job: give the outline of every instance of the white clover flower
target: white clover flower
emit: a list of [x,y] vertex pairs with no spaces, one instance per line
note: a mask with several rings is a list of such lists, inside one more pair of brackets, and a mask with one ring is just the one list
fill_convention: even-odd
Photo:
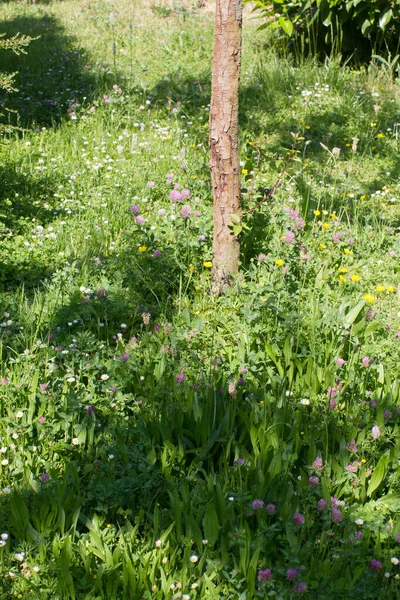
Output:
[[0,548],[4,547],[6,545],[6,541],[2,540],[0,540]]
[[155,546],[158,548],[160,548],[162,543],[160,539],[157,539],[155,542]]
[[398,565],[400,561],[396,557],[392,557],[394,558],[391,558],[391,563],[396,566]]
[[230,501],[234,501],[234,497],[233,496],[229,496],[231,497],[228,497],[229,502]]
[[198,587],[198,583],[196,582],[191,585],[191,589],[193,589],[193,590],[197,588]]
[[190,558],[190,560],[194,565],[197,561],[198,563],[198,556],[194,555],[193,554]]
[[68,383],[72,383],[75,382],[75,377],[69,377],[67,380]]
[[355,524],[360,526],[364,524],[364,523],[363,519],[359,518],[355,520]]
[[19,562],[23,562],[25,555],[25,553],[23,552],[19,553],[18,553],[14,555],[15,559],[19,561]]
[[188,594],[184,594],[182,597],[182,600],[190,600],[190,596]]
[[207,545],[208,544],[208,540],[207,539],[203,539],[202,542],[203,545]]
[[8,451],[6,450],[9,449],[5,446],[0,448],[0,453],[4,453]]
[[38,566],[34,566],[33,569],[34,572],[37,573],[38,573],[40,569],[39,568]]
[[306,406],[310,405],[310,400],[306,398],[304,398],[299,402],[303,405]]
[[174,590],[176,586],[175,585],[173,582],[170,586],[170,589],[173,590]]
[[101,380],[103,381],[107,381],[109,379],[109,375],[107,374],[102,374],[101,376]]
[[18,411],[16,414],[16,418],[20,419],[21,418],[22,418],[24,413],[22,411]]
[[7,533],[4,533],[0,535],[1,539],[1,540],[6,541],[8,538],[9,537]]
[[3,494],[7,495],[11,493],[11,488],[7,487],[6,487],[2,489]]
[[71,442],[73,446],[74,445],[79,445],[79,442],[78,438],[73,438]]
[[1,465],[3,466],[7,466],[9,463],[8,459],[4,459],[1,461]]

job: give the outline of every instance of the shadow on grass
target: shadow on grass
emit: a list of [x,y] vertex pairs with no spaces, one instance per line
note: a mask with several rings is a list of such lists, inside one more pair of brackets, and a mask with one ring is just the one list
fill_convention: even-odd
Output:
[[18,112],[16,113],[6,113],[11,124],[24,127],[41,126],[53,126],[68,117],[68,111],[73,110],[73,104],[85,97],[93,97],[98,90],[99,82],[91,71],[89,56],[66,31],[53,15],[41,12],[37,15],[22,15],[11,20],[0,22],[0,32],[5,33],[5,37],[11,37],[18,33],[38,38],[30,43],[26,50],[26,54],[16,55],[9,51],[0,52],[0,72],[12,73],[17,72],[15,84],[19,91],[4,95],[3,101],[6,107]]

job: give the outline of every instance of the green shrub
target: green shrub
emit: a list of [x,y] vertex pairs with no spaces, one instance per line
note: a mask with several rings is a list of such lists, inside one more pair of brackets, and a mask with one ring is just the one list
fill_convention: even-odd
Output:
[[369,60],[374,53],[391,58],[398,54],[400,30],[400,5],[396,2],[390,3],[384,0],[276,0],[272,3],[267,0],[257,0],[255,10],[261,10],[262,16],[268,20],[262,27],[281,30],[290,38],[292,45],[303,51],[317,54],[321,57],[339,53],[354,60]]

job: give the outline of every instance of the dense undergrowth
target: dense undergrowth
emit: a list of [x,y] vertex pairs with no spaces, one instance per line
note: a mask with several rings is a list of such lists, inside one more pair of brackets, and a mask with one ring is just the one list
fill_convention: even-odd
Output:
[[277,57],[267,38],[246,21],[240,106],[244,223],[241,273],[223,298],[210,295],[212,217],[207,144],[213,16],[203,9],[132,6],[128,3],[66,1],[30,4],[4,3],[0,31],[38,36],[27,53],[0,67],[18,72],[18,91],[3,100],[19,112],[8,114],[21,129],[1,141],[0,251],[1,431],[1,598],[70,599],[259,598],[396,599],[400,575],[399,380],[399,133],[398,84],[382,66],[352,71],[333,59],[323,64]]

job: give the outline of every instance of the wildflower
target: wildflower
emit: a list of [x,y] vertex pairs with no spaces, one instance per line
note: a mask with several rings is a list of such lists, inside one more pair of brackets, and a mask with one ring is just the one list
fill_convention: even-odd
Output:
[[139,214],[140,210],[140,207],[138,205],[134,205],[130,208],[130,212],[135,215]]
[[331,400],[335,400],[335,399],[337,395],[337,390],[333,387],[329,387],[327,391],[328,398]]
[[291,581],[295,580],[298,576],[298,571],[294,568],[288,568],[286,574],[287,572],[287,578],[290,582]]
[[184,205],[179,213],[182,218],[187,218],[190,216],[191,212],[191,207],[188,205]]
[[266,512],[269,514],[274,514],[276,511],[276,506],[274,504],[270,503],[271,504],[267,504],[266,508]]
[[400,534],[397,534],[395,537],[395,541],[398,543],[400,543]]
[[355,520],[355,524],[358,526],[362,526],[364,523],[363,519],[359,518]]
[[336,524],[342,521],[343,519],[342,513],[341,512],[339,508],[333,507],[331,513],[331,521]]
[[380,571],[382,567],[382,563],[379,561],[375,559],[372,559],[369,564],[369,570],[372,572],[378,572]]
[[182,200],[182,196],[180,192],[176,189],[175,189],[171,191],[169,197],[171,201],[175,202],[179,202]]
[[150,313],[144,312],[143,312],[141,316],[142,316],[142,320],[145,326],[149,325],[150,320],[151,316]]
[[127,362],[129,360],[130,356],[125,352],[120,356],[119,356],[118,360],[121,362]]
[[178,383],[182,383],[186,378],[185,374],[182,372],[178,374],[177,374],[176,378],[176,382]]
[[39,572],[40,568],[38,566],[34,566],[33,569],[34,572],[37,573]]
[[203,545],[207,545],[208,544],[208,540],[207,539],[203,539],[202,542]]
[[101,380],[103,381],[107,381],[109,379],[109,375],[107,374],[102,374],[101,376]]
[[260,570],[258,572],[258,581],[263,582],[271,580],[272,576],[272,572],[271,570],[267,568],[268,569]]
[[345,363],[345,360],[343,358],[339,357],[337,357],[335,361],[335,362],[338,367],[342,367]]
[[146,252],[147,248],[147,246],[143,245],[138,247],[139,252],[143,253]]
[[324,499],[320,499],[317,504],[317,510],[322,511],[326,509],[327,507],[327,503]]
[[1,540],[6,541],[8,538],[9,537],[7,533],[4,533],[0,535],[1,539]]
[[51,478],[50,477],[47,473],[42,473],[40,476],[40,478],[42,482],[46,482],[50,481]]
[[314,461],[312,464],[312,468],[320,472],[322,471],[323,463],[323,462],[322,458],[318,456]]
[[158,258],[162,255],[161,254],[160,250],[156,249],[153,254],[153,257]]
[[256,499],[252,501],[252,506],[253,510],[259,510],[263,508],[264,506],[264,501],[259,499]]
[[390,293],[394,292],[394,287],[392,286],[386,286],[386,291]]
[[182,199],[188,199],[191,195],[191,193],[189,189],[183,188],[181,191],[181,195]]
[[19,553],[18,553],[14,555],[15,559],[19,561],[19,562],[23,562],[25,555],[25,553],[23,552]]
[[73,438],[71,442],[73,446],[74,445],[79,445],[79,442],[78,438]]
[[371,436],[373,440],[374,440],[380,437],[381,436],[381,432],[379,426],[376,425],[372,427]]
[[69,377],[68,379],[67,377],[67,382],[70,383],[76,382],[75,381],[75,377]]
[[207,268],[211,268],[212,266],[212,262],[210,261],[205,261],[203,264],[204,267]]
[[154,188],[155,186],[155,182],[153,181],[148,181],[147,184],[146,184],[148,188]]
[[391,558],[391,563],[396,566],[398,565],[400,561],[396,557],[392,557],[394,558]]
[[155,542],[155,544],[156,548],[160,548],[162,543],[160,539],[157,539]]
[[319,481],[318,477],[314,476],[310,476],[308,479],[308,483],[311,487],[315,488],[319,485]]
[[243,465],[245,461],[244,458],[238,458],[238,459],[234,461],[234,466],[235,466],[239,467]]
[[294,232],[289,231],[283,236],[282,240],[286,243],[293,245],[296,243],[295,234]]
[[357,282],[360,281],[360,276],[356,275],[352,275],[350,278],[353,282]]
[[371,361],[370,357],[366,356],[364,356],[361,362],[362,362],[363,366],[365,367],[369,367],[370,363],[371,363]]
[[349,472],[355,473],[357,471],[357,467],[355,465],[351,464],[350,464],[345,467],[345,469],[348,473]]
[[190,562],[192,562],[194,564],[198,562],[198,557],[196,555],[192,555],[190,558]]
[[295,593],[301,593],[307,590],[307,584],[303,582],[299,582],[294,586],[293,590],[294,588]]
[[377,285],[376,287],[376,291],[379,292],[379,293],[384,291],[385,290],[384,286],[380,285]]
[[305,406],[309,406],[310,404],[310,400],[306,398],[304,398],[300,400],[300,403]]
[[303,524],[305,523],[305,519],[303,515],[299,513],[295,513],[293,516],[293,521],[294,525],[298,526]]
[[352,438],[352,439],[346,446],[347,449],[352,452],[356,453],[358,450],[356,443],[354,438]]
[[135,217],[135,223],[139,225],[143,225],[145,221],[143,216],[142,218],[142,216],[139,216],[141,215]]
[[86,408],[86,414],[89,418],[90,417],[94,415],[96,411],[96,407],[92,404]]
[[375,297],[371,294],[367,293],[369,294],[367,294],[363,296],[366,302],[368,303],[372,303],[375,299]]
[[281,259],[277,259],[275,262],[276,265],[278,266],[282,266],[284,265],[284,261]]
[[315,216],[318,216],[322,213],[318,210],[314,210],[313,212]]
[[22,418],[24,413],[22,411],[18,411],[16,414],[16,418],[20,419],[21,418]]
[[389,419],[392,418],[392,414],[391,411],[387,410],[385,410],[383,414],[385,419]]

